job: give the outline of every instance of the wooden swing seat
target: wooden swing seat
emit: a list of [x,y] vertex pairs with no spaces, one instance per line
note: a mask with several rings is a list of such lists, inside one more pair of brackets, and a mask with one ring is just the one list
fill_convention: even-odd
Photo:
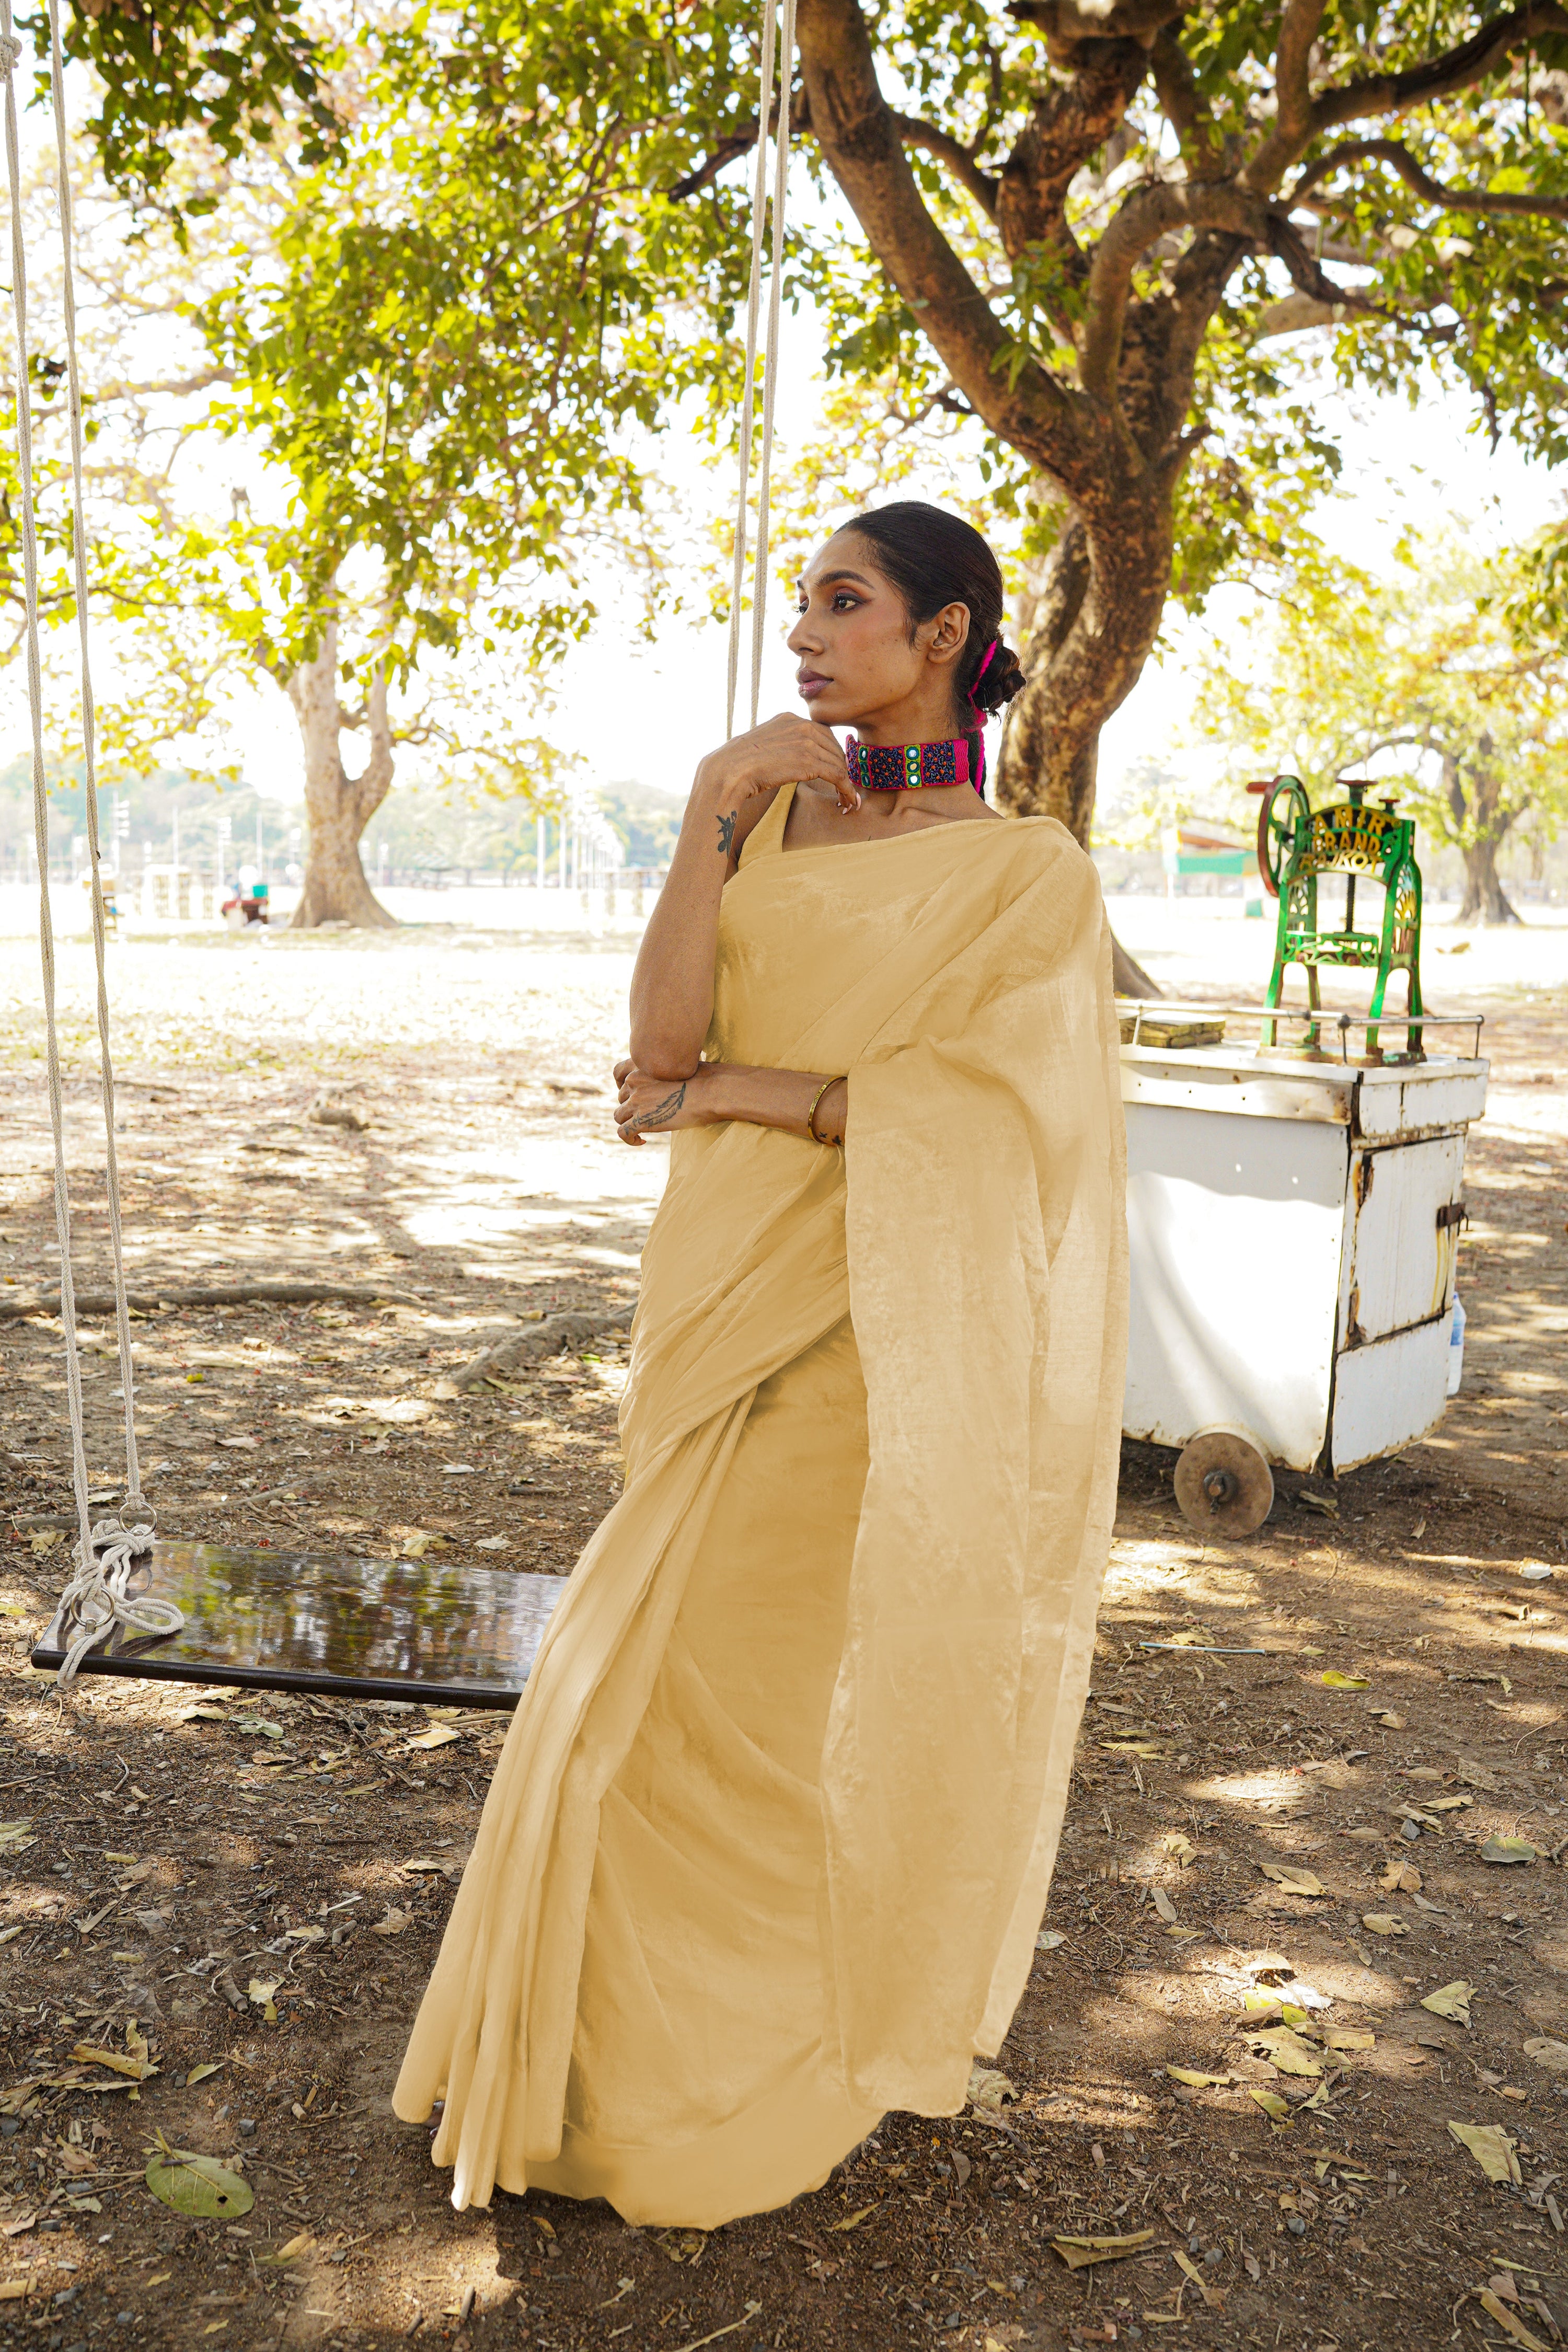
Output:
[[[348,1559],[300,1551],[160,1540],[141,1570],[139,1590],[176,1604],[184,1624],[174,1634],[147,1636],[118,1628],[83,1658],[79,1671],[184,1683],[509,1709],[520,1697],[551,1612],[567,1586],[565,1578],[410,1559]],[[35,1669],[58,1670],[69,1635],[61,1609],[30,1654]]]

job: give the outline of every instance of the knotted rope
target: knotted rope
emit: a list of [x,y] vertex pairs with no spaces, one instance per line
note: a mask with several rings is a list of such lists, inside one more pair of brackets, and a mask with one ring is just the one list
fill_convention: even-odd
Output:
[[[796,0],[783,0],[782,49],[773,193],[771,268],[763,377],[763,404],[758,470],[758,515],[752,604],[750,724],[755,727],[759,713],[769,546],[769,501],[777,371],[784,215],[790,135],[790,96],[794,65]],[[756,163],[754,172],[744,383],[740,428],[738,487],[729,636],[726,737],[734,733],[748,526],[748,499],[760,307],[762,256],[767,232],[767,131],[773,110],[775,32],[774,0],[763,0]]]
[[26,623],[26,668],[30,720],[35,844],[39,873],[39,937],[47,1043],[46,1070],[53,1148],[55,1215],[60,1258],[60,1302],[78,1530],[75,1572],[62,1598],[79,1630],[70,1636],[59,1683],[69,1685],[86,1651],[119,1625],[142,1633],[168,1633],[184,1622],[173,1603],[135,1597],[128,1590],[137,1555],[152,1550],[156,1514],[142,1495],[134,1417],[133,1364],[123,1259],[106,967],[106,930],[98,833],[95,711],[89,659],[81,400],[76,332],[73,214],[58,0],[49,0],[50,57],[62,253],[72,479],[73,561],[81,666],[82,724],[101,1097],[106,1136],[106,1173],[117,1328],[123,1391],[127,1474],[125,1498],[116,1517],[91,1523],[71,1250],[71,1226],[57,1016],[55,949],[49,891],[49,829],[44,737],[25,239],[15,71],[24,53],[15,35],[11,0],[0,0],[0,70],[4,75],[5,147],[10,210],[16,356],[16,408]]

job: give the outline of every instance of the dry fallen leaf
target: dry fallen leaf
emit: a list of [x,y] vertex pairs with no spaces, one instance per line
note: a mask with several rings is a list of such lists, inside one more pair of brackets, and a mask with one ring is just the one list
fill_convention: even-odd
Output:
[[1508,2309],[1497,2293],[1489,2287],[1478,2291],[1477,2298],[1489,2315],[1506,2331],[1512,2340],[1524,2348],[1524,2352],[1549,2352],[1546,2344]]
[[1180,1868],[1186,1868],[1196,1857],[1196,1849],[1184,1834],[1178,1832],[1164,1834],[1161,1842],[1163,1851],[1175,1858]]
[[1375,2034],[1370,2031],[1331,2027],[1324,2031],[1325,2046],[1331,2052],[1349,2052],[1371,2050],[1376,2046]]
[[1408,1727],[1407,1719],[1392,1711],[1379,1711],[1372,1718],[1385,1727],[1402,1730]]
[[1155,1886],[1151,1889],[1152,1901],[1158,1915],[1167,1924],[1176,1924],[1178,1916],[1175,1907],[1169,1895],[1163,1887]]
[[1522,2184],[1514,2139],[1499,2125],[1465,2125],[1450,2120],[1447,2126],[1451,2136],[1474,2157],[1488,2179],[1498,2183]]
[[437,1748],[461,1738],[462,1735],[458,1730],[446,1726],[437,1726],[409,1738],[405,1744],[408,1748],[426,1750]]
[[1325,1891],[1321,1882],[1310,1871],[1264,1862],[1259,1866],[1264,1875],[1286,1892],[1309,1896],[1322,1895]]
[[1128,2236],[1079,2237],[1064,2236],[1053,2237],[1049,2242],[1053,2250],[1070,2270],[1075,2270],[1100,2263],[1120,2260],[1142,2252],[1153,2241],[1156,2232],[1151,2228]]
[[847,2231],[856,2228],[867,2218],[880,2209],[880,2200],[861,2209],[851,2215],[827,2224],[830,2231],[839,2232]]
[[1270,2119],[1276,2128],[1283,2128],[1289,2124],[1291,2111],[1287,2102],[1276,2092],[1249,2086],[1248,2095]]
[[1248,2030],[1247,2040],[1254,2048],[1261,2051],[1279,2072],[1292,2076],[1321,2076],[1322,2070],[1321,2063],[1309,2043],[1290,2026],[1282,2026],[1260,2030]]
[[1527,1840],[1517,1836],[1494,1836],[1487,1840],[1480,1849],[1480,1859],[1492,1864],[1528,1865],[1538,1858],[1538,1849]]
[[983,2066],[977,2060],[972,2065],[966,2094],[967,2103],[981,2110],[999,2111],[1005,2098],[1017,2098],[1016,2087],[1004,2073]]
[[1420,2005],[1431,2013],[1468,2026],[1470,2022],[1469,2004],[1478,1988],[1462,1979],[1447,1985],[1422,1998]]
[[1523,2042],[1523,2052],[1538,2064],[1554,2073],[1568,2073],[1568,2042],[1548,2037],[1532,2037]]
[[1419,1870],[1395,1853],[1388,1859],[1380,1885],[1384,1892],[1402,1891],[1414,1894],[1419,1891],[1424,1882]]
[[308,2230],[299,2233],[276,2251],[254,2256],[258,2266],[281,2266],[299,2259],[313,2249],[317,2242]]
[[1173,2259],[1191,2283],[1196,2285],[1205,2306],[1212,2309],[1224,2310],[1226,2298],[1223,2291],[1210,2285],[1188,2255],[1179,2249],[1173,2251]]
[[1406,1924],[1396,1915],[1384,1913],[1363,1915],[1363,1924],[1370,1932],[1382,1937],[1400,1937],[1407,1933]]
[[1170,2078],[1189,2087],[1226,2087],[1234,2084],[1237,2078],[1231,2074],[1218,2075],[1177,2066],[1167,2066],[1165,2072]]
[[1037,1934],[1036,1939],[1036,1949],[1042,1951],[1047,1951],[1059,1948],[1066,1940],[1065,1934],[1060,1931],[1042,1928]]
[[135,2082],[146,2081],[160,2071],[145,2055],[146,2044],[142,2042],[140,2054],[124,2055],[87,2043],[79,2043],[73,2047],[69,2056],[73,2063],[102,2065]]
[[274,1999],[278,1990],[278,1980],[266,1980],[252,1977],[247,1987],[248,2000],[260,2009],[267,2021],[277,2021],[277,2013]]
[[191,2086],[215,2074],[220,2070],[222,2062],[204,2062],[194,2066],[188,2071],[184,2079],[186,2086]]
[[371,1923],[370,1931],[379,1936],[389,1937],[399,1934],[413,1924],[413,1915],[394,1907],[388,1909],[384,1918],[377,1922]]
[[1324,1672],[1320,1678],[1324,1685],[1331,1688],[1346,1689],[1364,1689],[1370,1687],[1370,1678],[1345,1675],[1338,1670],[1331,1669]]

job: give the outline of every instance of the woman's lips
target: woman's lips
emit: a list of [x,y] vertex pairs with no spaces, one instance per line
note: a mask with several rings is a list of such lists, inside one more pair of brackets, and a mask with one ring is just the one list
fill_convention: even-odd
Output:
[[825,677],[813,673],[803,673],[797,678],[797,687],[800,697],[809,701],[815,699],[828,688],[834,681]]

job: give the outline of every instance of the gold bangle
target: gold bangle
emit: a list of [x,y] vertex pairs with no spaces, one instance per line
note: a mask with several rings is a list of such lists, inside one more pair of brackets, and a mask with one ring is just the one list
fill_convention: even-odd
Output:
[[816,1112],[823,1097],[832,1085],[838,1082],[836,1077],[829,1077],[817,1091],[808,1110],[806,1124],[810,1139],[824,1148],[829,1148],[827,1140],[817,1134],[815,1123]]

